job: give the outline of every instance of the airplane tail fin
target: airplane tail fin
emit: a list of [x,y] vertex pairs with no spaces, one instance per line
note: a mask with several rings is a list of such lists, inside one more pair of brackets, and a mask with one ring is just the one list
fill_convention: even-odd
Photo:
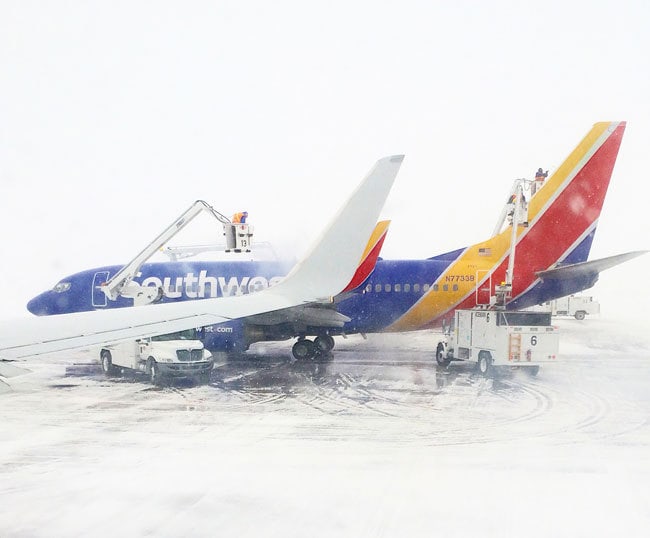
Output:
[[[562,164],[530,199],[527,214],[527,225],[518,228],[515,256],[516,265],[513,277],[512,306],[523,306],[548,299],[549,295],[563,296],[567,290],[550,290],[548,280],[545,286],[540,284],[540,274],[553,268],[587,261],[626,125],[626,122],[600,122],[595,125]],[[575,283],[579,288],[584,289],[593,285],[597,279],[597,272],[590,281]],[[497,277],[504,271],[505,260],[495,272]],[[507,236],[512,231],[504,231]],[[509,247],[506,254],[510,254]]]
[[531,198],[528,210],[529,229],[519,241],[524,243],[522,247],[535,243],[550,252],[539,259],[538,264],[551,263],[538,269],[545,269],[556,263],[577,263],[587,260],[626,125],[626,122],[600,122],[595,125],[576,148],[536,194]]
[[[622,122],[600,122],[594,126],[560,166],[531,197],[522,219],[517,219],[515,258],[510,307],[530,306],[592,286],[598,275],[576,281],[542,278],[543,272],[559,266],[583,262],[587,260],[626,124]],[[495,230],[495,234],[488,240],[448,254],[447,265],[432,286],[434,290],[440,288],[447,293],[430,293],[393,327],[396,331],[407,325],[424,325],[456,309],[491,304],[497,286],[506,280],[513,235],[512,225],[505,220],[505,228]],[[436,315],[427,314],[427,309],[432,309]]]
[[[561,165],[530,198],[523,218],[516,218],[521,212],[515,206],[519,197],[507,200],[511,208],[503,213],[493,235],[486,241],[433,258],[441,267],[427,293],[388,328],[393,331],[434,326],[456,309],[491,305],[497,287],[506,280],[514,235],[515,249],[515,259],[509,308],[524,308],[591,287],[597,279],[599,271],[629,259],[632,255],[581,265],[588,257],[626,125],[626,122],[599,122],[593,127]],[[513,235],[512,221],[506,219],[510,209],[516,210],[513,219],[517,224]],[[553,272],[548,270],[576,265],[580,266],[572,271]]]

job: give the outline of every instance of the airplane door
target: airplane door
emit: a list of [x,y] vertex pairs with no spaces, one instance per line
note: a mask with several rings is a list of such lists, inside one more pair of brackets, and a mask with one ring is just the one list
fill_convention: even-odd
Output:
[[107,297],[105,293],[100,289],[101,285],[107,282],[109,278],[109,271],[101,271],[95,273],[93,280],[92,289],[92,307],[107,307]]

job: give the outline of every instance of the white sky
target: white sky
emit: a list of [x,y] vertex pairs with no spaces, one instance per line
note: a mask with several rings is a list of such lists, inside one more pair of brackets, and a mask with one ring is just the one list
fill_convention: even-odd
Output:
[[[69,273],[105,264],[126,262],[196,199],[204,199],[226,215],[247,208],[259,239],[305,247],[379,157],[405,152],[406,159],[384,212],[393,222],[383,253],[388,258],[426,257],[482,240],[491,232],[514,177],[530,177],[538,166],[554,170],[596,121],[627,120],[628,124],[591,258],[647,248],[647,156],[650,137],[650,76],[648,69],[650,5],[646,0],[517,2],[513,1],[271,1],[79,1],[57,2],[0,0],[0,213],[2,217],[1,315],[22,314],[27,300]],[[603,274],[599,284],[650,297],[647,281],[648,256]]]

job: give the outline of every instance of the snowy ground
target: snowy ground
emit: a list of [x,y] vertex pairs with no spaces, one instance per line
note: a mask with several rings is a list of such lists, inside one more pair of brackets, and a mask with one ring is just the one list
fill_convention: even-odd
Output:
[[137,378],[104,379],[92,353],[58,354],[28,363],[32,373],[0,380],[0,536],[235,536],[239,537],[370,536],[586,536],[650,536],[650,337],[625,323],[596,318],[584,321],[562,320],[562,363],[541,370],[537,379],[518,373],[485,380],[464,363],[437,370],[431,358],[437,334],[355,336],[338,342],[333,360],[302,365],[290,359],[288,342],[255,348],[256,357],[219,364],[208,387],[182,383],[158,389]]

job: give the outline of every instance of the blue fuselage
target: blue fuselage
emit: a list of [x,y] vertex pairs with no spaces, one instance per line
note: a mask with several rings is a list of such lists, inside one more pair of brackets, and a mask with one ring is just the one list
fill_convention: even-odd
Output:
[[[327,327],[327,334],[347,334],[381,332],[388,329],[426,296],[427,301],[446,293],[446,286],[434,284],[457,256],[457,251],[444,256],[423,260],[378,260],[375,269],[364,284],[337,303],[336,310],[351,319],[341,327]],[[193,261],[144,264],[135,280],[139,285],[163,288],[161,303],[248,294],[267,288],[282,279],[289,272],[290,264],[264,261],[220,262]],[[80,272],[61,280],[54,288],[39,295],[28,303],[27,309],[35,315],[50,315],[133,306],[133,300],[121,297],[114,301],[108,300],[100,286],[122,267],[109,266]],[[251,335],[250,323],[238,321],[222,327],[216,326],[206,331],[206,346],[212,349],[235,348],[238,337],[245,339],[244,349],[253,341],[283,339],[302,334],[318,334],[322,327],[300,327],[282,324],[272,327],[267,324]],[[540,282],[515,300],[518,308],[529,306],[589,287],[593,282],[563,281],[561,290],[556,284]],[[438,310],[431,308],[430,316],[409,329],[414,330],[439,324],[443,318]]]
[[[135,281],[139,284],[163,289],[162,303],[248,294],[264,289],[278,282],[288,273],[290,266],[279,262],[194,262],[152,263],[144,265]],[[337,305],[337,311],[351,318],[342,331],[348,333],[381,331],[406,311],[428,291],[431,284],[449,264],[435,260],[391,261],[379,260],[374,271],[361,288],[350,294]],[[100,287],[123,266],[108,266],[77,273],[62,280],[52,289],[40,294],[28,302],[27,309],[35,315],[50,315],[133,306],[133,299],[121,297],[114,301],[108,300]]]

